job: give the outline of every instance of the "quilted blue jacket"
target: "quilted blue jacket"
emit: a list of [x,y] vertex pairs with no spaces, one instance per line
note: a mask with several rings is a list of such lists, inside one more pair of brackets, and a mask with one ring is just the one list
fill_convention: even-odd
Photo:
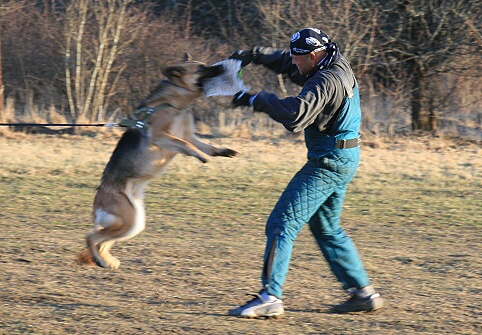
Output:
[[361,119],[361,112],[358,88],[354,74],[347,60],[343,57],[329,68],[316,69],[306,76],[300,75],[295,65],[291,63],[291,57],[288,50],[277,50],[270,48],[255,47],[256,53],[253,63],[263,65],[277,73],[286,74],[295,83],[303,87],[298,95],[281,99],[274,94],[263,91],[259,92],[253,102],[254,111],[267,113],[274,120],[281,123],[288,130],[294,132],[305,131],[305,139],[309,157],[317,157],[322,156],[334,148],[336,140],[358,138]]

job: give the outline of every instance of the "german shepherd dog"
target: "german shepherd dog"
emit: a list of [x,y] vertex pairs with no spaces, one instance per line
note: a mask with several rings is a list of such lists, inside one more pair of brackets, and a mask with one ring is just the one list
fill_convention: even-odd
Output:
[[[87,249],[78,254],[78,261],[82,264],[94,263],[101,267],[118,268],[121,262],[110,254],[110,250],[116,242],[128,240],[141,232],[145,226],[145,212],[143,200],[144,190],[150,181],[164,172],[167,166],[177,153],[195,157],[205,164],[208,156],[234,157],[238,152],[227,148],[218,148],[203,142],[195,137],[194,118],[185,108],[195,100],[203,95],[203,84],[206,79],[212,78],[223,73],[223,65],[211,66],[191,60],[187,53],[184,62],[164,69],[163,74],[168,78],[160,82],[156,88],[141,104],[137,110],[150,109],[152,114],[142,120],[143,127],[132,127],[125,131],[104,170],[93,204],[93,212],[94,230],[86,235]],[[141,113],[135,113],[130,119],[138,120]]]

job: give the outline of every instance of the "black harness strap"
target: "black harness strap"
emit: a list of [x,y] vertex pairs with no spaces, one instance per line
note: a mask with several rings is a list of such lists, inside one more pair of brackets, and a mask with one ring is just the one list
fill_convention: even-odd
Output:
[[[166,103],[167,104],[162,104],[153,108],[148,107],[144,107],[136,110],[133,115],[128,118],[122,120],[117,126],[132,128],[136,128],[143,129],[147,127],[147,122],[151,115],[160,110],[169,107],[174,107],[170,104]],[[140,118],[136,118],[142,114],[144,115]],[[135,119],[132,117],[136,117]]]

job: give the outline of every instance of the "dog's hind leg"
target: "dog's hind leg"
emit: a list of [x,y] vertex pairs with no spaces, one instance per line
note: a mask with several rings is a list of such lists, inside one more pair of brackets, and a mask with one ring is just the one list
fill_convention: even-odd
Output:
[[99,243],[98,246],[99,253],[102,259],[107,260],[107,264],[112,268],[118,268],[120,265],[120,261],[115,257],[111,255],[110,250],[116,242],[115,240],[109,240],[111,241],[107,241]]
[[86,240],[87,246],[90,250],[94,261],[98,266],[106,268],[118,268],[120,265],[120,261],[116,258],[111,255],[109,251],[111,247],[112,247],[116,240],[112,238],[112,233],[110,228],[106,228],[99,231],[94,231],[86,235]]
[[95,224],[94,231],[86,235],[86,239],[87,245],[91,252],[94,260],[98,266],[103,267],[118,268],[120,264],[119,260],[110,254],[110,250],[116,241],[120,241],[127,240],[140,233],[145,228],[145,213],[142,198],[131,202],[125,197],[120,197],[118,202],[111,203],[108,209],[96,207],[94,214]]
[[120,264],[119,260],[110,254],[110,250],[114,244],[115,244],[116,240],[111,240],[112,236],[109,231],[109,229],[103,230],[98,230],[94,229],[94,231],[86,235],[86,239],[87,249],[78,254],[78,264],[86,264],[93,265],[94,263],[101,267],[118,268]]

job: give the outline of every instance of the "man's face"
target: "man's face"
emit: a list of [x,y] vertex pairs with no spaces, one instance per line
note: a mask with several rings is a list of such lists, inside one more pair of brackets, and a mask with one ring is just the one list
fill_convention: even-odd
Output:
[[300,74],[305,75],[309,74],[312,70],[316,64],[316,58],[315,53],[311,52],[311,53],[303,55],[291,55],[292,60],[292,64],[296,65],[300,73]]

